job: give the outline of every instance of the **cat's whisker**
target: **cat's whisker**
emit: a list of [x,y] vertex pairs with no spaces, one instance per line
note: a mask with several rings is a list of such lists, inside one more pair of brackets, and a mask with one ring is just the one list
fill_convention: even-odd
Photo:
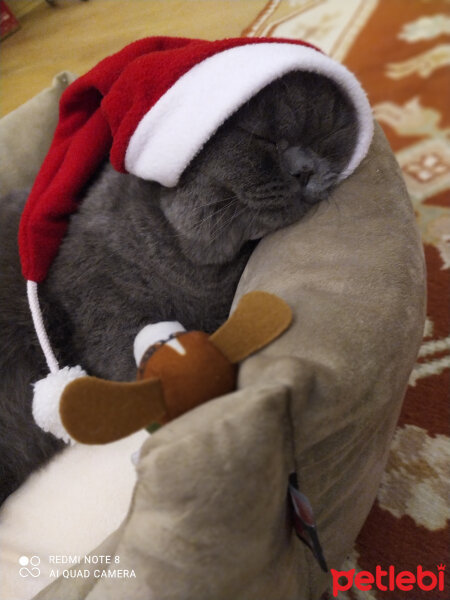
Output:
[[224,206],[212,212],[208,215],[193,224],[186,226],[182,232],[177,231],[172,235],[166,238],[175,238],[191,233],[198,231],[206,222],[221,213],[225,215],[225,211],[235,204],[238,204],[238,200],[234,197],[233,200]]
[[244,205],[238,212],[233,214],[229,220],[222,224],[214,230],[213,234],[210,238],[210,243],[211,243],[216,240],[220,233],[221,233],[234,221],[243,213],[248,209]]
[[196,204],[198,205],[192,207],[193,210],[199,210],[203,208],[206,208],[218,205],[219,204],[226,201],[235,199],[236,198],[235,194],[231,194],[231,195],[219,198],[219,199],[211,201],[206,202],[202,204]]
[[257,217],[259,217],[261,210],[255,210],[250,222],[248,226],[248,231],[250,232],[253,224]]
[[198,222],[191,228],[195,229],[202,225],[203,225],[209,220],[216,216],[220,213],[223,213],[219,216],[221,217],[225,214],[227,214],[224,212],[238,202],[236,198],[234,200],[230,202],[224,206],[219,209],[218,209],[206,216]]
[[[218,226],[220,229],[220,224],[224,222],[224,217],[226,217],[227,213],[223,212],[222,213],[216,223],[213,225],[212,230],[217,230]],[[226,208],[230,208],[234,205],[235,205],[235,209],[234,213],[229,222],[232,222],[234,219],[234,215],[236,214],[236,210],[238,206],[238,202],[237,200],[234,202],[232,202],[228,204]]]

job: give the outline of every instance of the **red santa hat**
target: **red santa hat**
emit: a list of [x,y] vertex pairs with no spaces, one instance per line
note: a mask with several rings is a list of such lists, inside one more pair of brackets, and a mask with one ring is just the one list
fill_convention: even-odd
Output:
[[265,86],[289,72],[308,71],[327,76],[339,86],[354,105],[359,127],[357,142],[341,179],[351,174],[367,153],[373,135],[373,120],[366,94],[353,74],[313,46],[298,40],[254,38],[240,38],[215,41],[161,37],[154,37],[137,41],[104,60],[68,87],[61,99],[59,120],[50,149],[33,186],[20,222],[19,247],[23,273],[28,282],[29,301],[37,333],[51,372],[57,373],[59,368],[44,328],[37,295],[37,283],[44,280],[66,232],[70,215],[77,210],[80,194],[108,154],[112,164],[118,170],[171,187],[176,185],[182,173],[207,141],[227,118]]

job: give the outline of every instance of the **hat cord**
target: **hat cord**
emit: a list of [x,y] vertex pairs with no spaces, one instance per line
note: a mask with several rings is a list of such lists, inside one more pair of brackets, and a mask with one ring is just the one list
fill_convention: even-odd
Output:
[[59,365],[51,346],[45,327],[38,297],[38,286],[36,282],[28,280],[27,283],[27,291],[28,301],[33,321],[34,326],[38,339],[40,345],[45,357],[50,373],[55,373],[59,371]]

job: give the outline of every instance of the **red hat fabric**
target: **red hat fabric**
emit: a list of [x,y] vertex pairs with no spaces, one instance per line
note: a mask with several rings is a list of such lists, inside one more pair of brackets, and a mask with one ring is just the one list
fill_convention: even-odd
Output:
[[307,70],[324,74],[334,80],[353,101],[359,120],[359,136],[355,152],[341,177],[348,176],[357,166],[367,152],[373,133],[371,110],[365,94],[355,77],[346,69],[309,44],[296,40],[253,38],[240,38],[211,41],[181,38],[153,37],[137,41],[103,61],[68,87],[61,100],[59,121],[51,147],[33,186],[22,217],[19,234],[19,245],[23,274],[28,281],[39,282],[45,278],[66,231],[70,215],[77,210],[80,194],[107,155],[117,171],[128,172],[169,187],[176,185],[182,173],[207,140],[228,117],[266,85],[290,71]]

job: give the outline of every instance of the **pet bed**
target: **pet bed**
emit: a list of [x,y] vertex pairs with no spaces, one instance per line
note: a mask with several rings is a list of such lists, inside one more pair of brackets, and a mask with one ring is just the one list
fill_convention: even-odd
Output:
[[[374,500],[408,380],[424,332],[425,278],[422,250],[412,209],[398,166],[378,124],[369,154],[354,174],[340,184],[329,199],[312,210],[300,223],[263,239],[249,261],[239,285],[235,302],[245,293],[258,288],[277,294],[289,303],[294,313],[294,323],[284,335],[241,365],[238,390],[203,405],[168,424],[151,437],[143,431],[123,444],[123,456],[115,443],[108,447],[115,469],[101,469],[87,481],[73,479],[70,468],[60,468],[56,485],[54,463],[35,475],[7,500],[1,512],[2,570],[12,588],[21,586],[22,599],[49,583],[35,598],[43,599],[168,599],[317,600],[330,583],[330,575],[322,572],[309,550],[300,542],[287,521],[287,483],[289,474],[296,471],[300,489],[311,501],[328,567],[339,569],[366,518]],[[19,576],[19,557],[37,554],[35,548],[21,546],[17,533],[28,524],[15,522],[15,506],[34,506],[34,500],[46,485],[53,468],[52,522],[57,524],[65,555],[112,555],[112,563],[105,567],[122,571],[119,577],[99,577],[99,564],[59,565],[59,570],[83,571],[74,577],[51,577],[49,558],[57,553],[51,535],[46,548],[46,521],[29,523],[39,540],[41,575],[32,584]],[[15,164],[25,164],[30,153],[42,158],[52,136],[47,125],[24,144],[21,140],[30,123],[56,122],[58,89],[52,89],[0,121],[1,153],[7,144],[14,148]],[[84,453],[77,447],[66,450],[66,457],[74,456],[81,472],[96,460],[96,446]],[[30,183],[31,172],[25,172],[5,181],[3,190]],[[142,443],[135,486],[128,454]],[[91,503],[70,502],[69,490],[91,497]],[[77,539],[71,548],[69,535],[76,529]],[[5,127],[13,128],[14,136],[4,137]],[[115,507],[113,486],[120,501]],[[61,455],[54,462],[70,460]]]

